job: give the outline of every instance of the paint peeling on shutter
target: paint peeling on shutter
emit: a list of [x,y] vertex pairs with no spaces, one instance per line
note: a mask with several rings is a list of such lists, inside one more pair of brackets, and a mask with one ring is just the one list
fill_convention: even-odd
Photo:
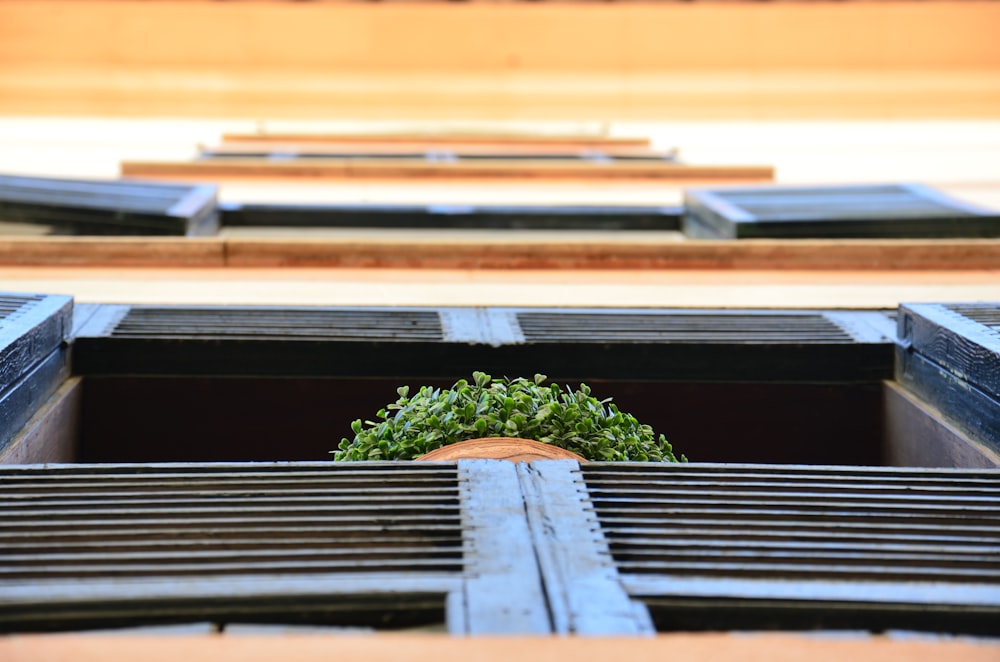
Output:
[[655,631],[646,606],[628,596],[610,554],[607,541],[591,508],[577,462],[562,460],[543,460],[517,466],[533,537],[551,611],[554,632],[563,635],[574,634],[592,636],[650,635]]
[[984,443],[996,451],[1000,451],[1000,303],[978,303],[932,304],[905,304],[900,307],[899,326],[900,347],[897,353],[896,379],[906,388],[941,411],[950,422],[976,440]]
[[73,300],[70,296],[9,293],[0,293],[0,451],[30,418],[41,404],[68,375],[68,363],[64,344],[72,326]]

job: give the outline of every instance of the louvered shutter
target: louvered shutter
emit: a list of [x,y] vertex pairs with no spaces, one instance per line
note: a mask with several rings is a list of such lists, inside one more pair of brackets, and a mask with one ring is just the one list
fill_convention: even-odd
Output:
[[595,310],[479,308],[412,309],[292,307],[200,307],[104,306],[78,332],[74,368],[81,374],[214,374],[390,376],[405,374],[454,378],[475,369],[496,370],[498,374],[546,374],[586,377],[691,380],[875,381],[891,376],[894,325],[879,311],[720,311],[603,309]]
[[548,633],[548,619],[513,463],[473,461],[458,464],[400,463],[57,465],[0,468],[0,627],[7,631],[52,630],[179,622],[308,624],[392,628],[439,625],[457,634]]
[[406,206],[398,205],[301,205],[224,203],[220,205],[221,224],[226,227],[249,227],[270,226],[293,227],[384,227],[421,228],[540,229],[647,230],[680,230],[681,207],[601,206],[478,206],[456,205]]
[[982,441],[996,452],[1000,452],[1000,303],[956,303],[952,304],[906,304],[900,307],[899,330],[901,346],[897,356],[896,379],[909,390],[941,411],[948,421],[978,441]]
[[28,466],[0,470],[0,540],[4,561],[0,575],[0,624],[5,630],[70,629],[170,622],[300,623],[386,627],[442,625],[454,633],[637,635],[689,629],[895,629],[990,634],[1000,613],[1000,470],[933,470],[812,466],[535,462],[529,465],[483,460],[444,464],[399,463]]
[[523,336],[525,353],[534,352],[552,374],[580,374],[581,368],[602,377],[703,381],[872,381],[891,376],[893,328],[888,319],[880,312],[858,312],[754,310],[622,310],[608,309],[587,311],[547,310],[513,312]]
[[44,401],[68,375],[68,360],[64,341],[70,334],[73,310],[72,298],[68,296],[0,293],[0,453]]
[[[566,608],[574,628],[585,633],[604,616],[611,622],[622,622],[632,613],[634,629],[650,621],[657,630],[806,629],[904,629],[991,634],[1000,615],[1000,471],[942,470],[801,466],[610,463],[588,463],[577,468],[570,463],[536,462],[530,468],[540,484],[580,483],[571,496],[538,502],[553,532],[537,544],[553,546],[561,562],[543,570],[547,587],[554,572],[563,590],[549,589],[549,596],[568,596]],[[590,540],[592,568],[576,575],[572,537]],[[595,573],[603,577],[603,590],[583,600]],[[644,606],[627,608],[621,593]],[[589,528],[566,532],[560,523],[572,528],[593,521]]]
[[191,307],[119,306],[102,308],[80,330],[76,338],[75,371],[85,374],[329,375],[370,376],[395,373],[410,361],[432,364],[446,352],[437,310],[359,308],[220,306]]
[[948,237],[1000,237],[1000,214],[950,197],[928,186],[917,184],[878,185],[806,187],[765,187],[741,189],[693,189],[685,192],[683,226],[689,236],[708,239],[783,238]]
[[168,185],[135,181],[87,180],[10,176],[0,176],[0,221],[46,225],[74,234],[123,235],[176,235],[197,236],[214,235],[218,228],[218,212],[216,208],[216,187]]

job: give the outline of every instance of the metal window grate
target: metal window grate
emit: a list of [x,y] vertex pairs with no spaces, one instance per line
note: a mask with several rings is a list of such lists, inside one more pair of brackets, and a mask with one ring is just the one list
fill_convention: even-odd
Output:
[[625,313],[611,314],[522,312],[516,316],[527,342],[568,341],[599,343],[607,342],[660,343],[707,343],[730,342],[753,343],[849,343],[854,341],[852,336],[821,314],[775,314],[757,313],[735,314],[690,313],[684,314],[655,314]]
[[132,307],[121,321],[111,330],[110,336],[120,338],[184,338],[257,339],[360,340],[440,340],[443,336],[438,312],[272,308],[176,308]]

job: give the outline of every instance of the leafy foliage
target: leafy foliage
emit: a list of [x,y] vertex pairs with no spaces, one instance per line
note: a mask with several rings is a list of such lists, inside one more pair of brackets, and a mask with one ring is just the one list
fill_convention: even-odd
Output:
[[398,388],[399,400],[376,412],[378,421],[353,421],[354,440],[343,439],[333,454],[336,461],[359,460],[409,460],[445,445],[469,439],[488,437],[522,437],[553,445],[572,451],[587,459],[605,461],[678,461],[664,435],[655,436],[650,426],[641,424],[632,415],[620,412],[610,399],[599,400],[591,396],[589,387],[583,383],[576,391],[555,384],[543,385],[547,376],[536,374],[532,381],[524,378],[494,380],[489,374],[474,372],[472,384],[463,379],[447,390],[425,386],[410,398],[407,386]]

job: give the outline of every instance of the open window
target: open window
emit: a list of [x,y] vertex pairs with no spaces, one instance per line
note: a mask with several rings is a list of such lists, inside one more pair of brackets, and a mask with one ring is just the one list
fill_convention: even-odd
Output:
[[885,453],[881,423],[882,381],[892,377],[894,323],[882,312],[806,311],[581,310],[489,308],[361,308],[84,306],[74,344],[74,373],[84,378],[84,409],[77,460],[91,462],[321,460],[349,433],[352,419],[368,417],[396,397],[397,385],[447,385],[478,370],[511,377],[544,373],[555,383],[586,383],[662,433],[694,461],[881,464]]
[[[920,348],[911,306],[900,312],[467,308],[333,308],[80,305],[70,334],[73,373],[6,450],[20,459],[0,471],[1,538],[9,563],[0,580],[0,625],[10,631],[197,622],[299,624],[386,629],[428,628],[457,633],[649,634],[659,630],[766,629],[902,629],[985,634],[1000,615],[998,456],[988,443],[962,432],[893,378],[906,339]],[[694,462],[676,465],[482,461],[342,464],[323,461],[355,418],[367,416],[393,398],[399,383],[449,383],[478,369],[509,375],[544,372],[560,382],[584,381],[664,434]],[[989,327],[991,307],[962,310]],[[934,432],[912,435],[913,420]],[[33,465],[39,455],[62,464]],[[921,456],[926,446],[950,451]]]

